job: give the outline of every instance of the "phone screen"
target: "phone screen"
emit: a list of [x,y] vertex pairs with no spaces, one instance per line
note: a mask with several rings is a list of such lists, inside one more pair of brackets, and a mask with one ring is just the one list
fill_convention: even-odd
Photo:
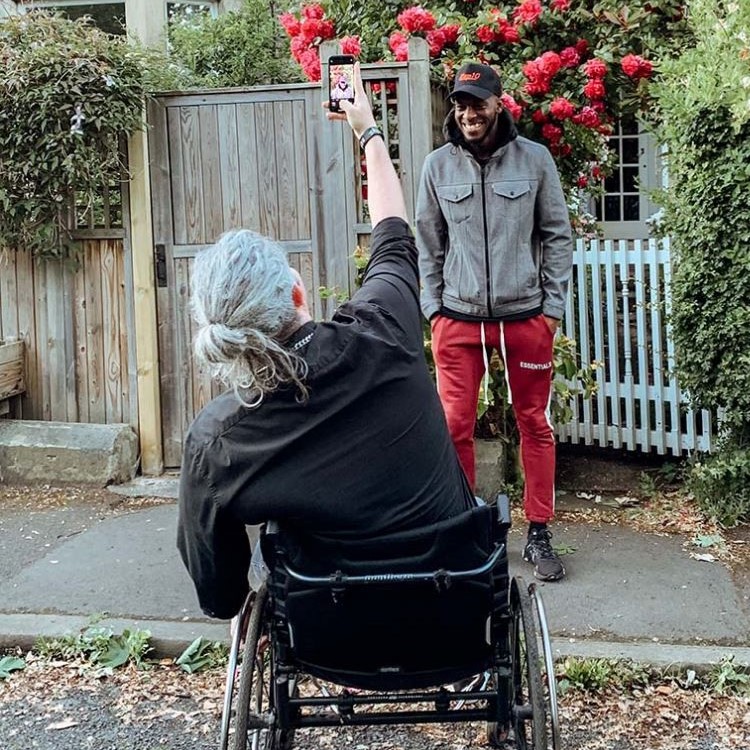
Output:
[[354,58],[348,55],[332,56],[328,62],[329,78],[329,110],[335,112],[340,111],[339,102],[345,99],[351,102],[354,102]]

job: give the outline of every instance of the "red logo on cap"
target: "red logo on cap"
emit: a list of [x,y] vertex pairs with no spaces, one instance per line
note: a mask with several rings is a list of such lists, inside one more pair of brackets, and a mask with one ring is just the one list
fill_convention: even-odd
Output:
[[459,81],[475,81],[481,79],[481,74],[477,72],[473,73],[464,73],[459,76]]

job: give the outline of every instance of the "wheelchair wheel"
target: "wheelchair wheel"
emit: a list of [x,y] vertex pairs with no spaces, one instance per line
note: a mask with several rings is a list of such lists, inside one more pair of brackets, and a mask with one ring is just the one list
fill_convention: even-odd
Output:
[[[257,593],[250,616],[245,640],[235,712],[235,725],[231,748],[237,750],[291,750],[294,732],[279,730],[276,725],[271,687],[272,656],[270,643],[267,637],[267,591],[264,584]],[[255,717],[260,717],[261,721],[250,721],[251,714]]]
[[248,618],[255,599],[255,592],[251,591],[244,602],[238,617],[238,625],[232,639],[229,654],[222,716],[220,728],[220,735],[219,750],[228,750],[231,719],[233,711],[232,702],[234,697],[236,676],[240,650],[243,634],[247,631]]
[[561,746],[559,718],[554,667],[554,662],[548,625],[544,606],[541,594],[536,584],[529,584],[529,592],[534,603],[542,646],[544,663],[548,728],[552,743],[551,744],[553,750],[560,750]]
[[510,638],[511,660],[511,698],[510,714],[516,750],[548,750],[546,724],[546,712],[532,600],[525,583],[520,577],[514,577],[511,582],[510,595],[511,629]]

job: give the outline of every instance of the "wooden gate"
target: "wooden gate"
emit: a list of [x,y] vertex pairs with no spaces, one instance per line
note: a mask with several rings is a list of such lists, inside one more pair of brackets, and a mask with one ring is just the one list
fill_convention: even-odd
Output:
[[[193,329],[188,304],[192,260],[198,251],[216,241],[223,232],[238,227],[256,230],[277,239],[304,280],[318,316],[327,314],[334,301],[319,293],[322,288],[344,296],[351,293],[355,272],[352,256],[357,245],[366,243],[370,227],[363,198],[367,177],[360,168],[360,153],[349,128],[325,120],[319,85],[304,84],[159,96],[149,106],[151,169],[164,456],[165,467],[179,466],[184,434],[197,411],[217,393],[217,386],[196,365],[191,352]],[[391,155],[402,177],[411,216],[422,162],[432,146],[430,111],[427,51],[421,58],[413,56],[409,63],[365,67],[362,75],[374,97]]]

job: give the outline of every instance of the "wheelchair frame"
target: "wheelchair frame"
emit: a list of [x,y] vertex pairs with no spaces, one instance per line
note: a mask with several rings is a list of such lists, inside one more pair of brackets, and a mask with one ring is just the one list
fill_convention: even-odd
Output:
[[[536,584],[526,585],[521,577],[513,577],[508,588],[508,633],[489,669],[475,676],[460,690],[451,690],[437,684],[434,689],[381,691],[343,689],[335,696],[314,677],[310,678],[321,694],[314,696],[301,695],[299,688],[307,674],[298,664],[285,664],[273,630],[284,623],[274,622],[272,594],[265,584],[245,600],[230,649],[219,745],[220,750],[291,750],[296,729],[311,727],[358,726],[486,721],[486,740],[491,746],[521,750],[559,750],[560,740],[553,660],[545,609]],[[329,588],[333,596],[347,587],[432,581],[439,586],[485,574],[504,563],[507,575],[506,543],[498,542],[483,565],[468,570],[415,573],[411,572],[365,575],[347,575],[339,571],[330,576],[308,576],[281,562],[287,575],[306,586]],[[509,526],[508,498],[500,497],[498,501],[502,522]],[[541,642],[543,662],[538,655]]]

